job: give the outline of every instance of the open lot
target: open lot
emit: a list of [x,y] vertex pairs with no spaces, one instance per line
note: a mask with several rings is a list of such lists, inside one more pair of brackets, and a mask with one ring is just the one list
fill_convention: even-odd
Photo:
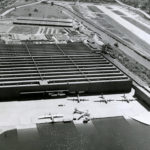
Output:
[[10,27],[11,29],[11,25],[8,25],[0,24],[0,33],[6,33],[9,29]]
[[150,35],[150,28],[149,28],[145,26],[139,22],[129,17],[122,16],[122,18],[123,18],[129,22],[133,24],[147,33],[149,33]]

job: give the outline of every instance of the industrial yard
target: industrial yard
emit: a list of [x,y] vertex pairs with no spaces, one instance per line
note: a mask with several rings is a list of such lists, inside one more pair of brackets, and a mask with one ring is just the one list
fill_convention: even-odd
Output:
[[55,150],[74,150],[95,150],[99,149],[106,150],[110,149],[121,150],[149,150],[150,124],[150,54],[150,22],[145,13],[135,9],[117,0],[87,1],[83,2],[65,1],[35,0],[8,1],[3,0],[0,4],[4,6],[0,8],[0,150]]

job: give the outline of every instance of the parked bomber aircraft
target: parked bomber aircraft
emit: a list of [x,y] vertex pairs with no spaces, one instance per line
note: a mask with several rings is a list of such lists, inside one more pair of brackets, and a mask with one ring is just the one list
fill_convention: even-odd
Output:
[[70,99],[66,99],[72,101],[77,101],[77,103],[80,103],[82,101],[90,101],[87,99],[81,99],[79,95],[80,94],[77,94],[77,98]]
[[137,99],[128,99],[125,94],[121,97],[124,99],[118,100],[115,101],[120,101],[129,103],[136,100]]
[[98,102],[107,104],[108,102],[115,101],[110,99],[106,100],[108,99],[105,99],[101,100],[97,100],[93,102]]
[[40,119],[50,119],[52,122],[53,123],[56,121],[53,119],[58,118],[63,118],[63,115],[55,114],[57,115],[47,114],[49,115],[44,115],[44,116],[37,118]]
[[90,120],[90,115],[88,111],[84,112],[83,115],[82,113],[78,119],[79,121],[82,117],[83,118],[87,120]]
[[105,99],[103,95],[103,94],[98,98],[101,98],[101,100],[97,100],[93,102],[98,102],[107,104],[107,103],[115,100],[110,99]]
[[83,114],[84,112],[79,110],[76,108],[75,107],[73,114]]
[[84,112],[85,111],[81,111],[76,108],[75,109],[73,113],[74,114],[79,114],[80,116],[76,119],[79,120],[82,118],[84,118],[84,120],[88,122],[90,119],[90,115],[88,111],[88,110]]

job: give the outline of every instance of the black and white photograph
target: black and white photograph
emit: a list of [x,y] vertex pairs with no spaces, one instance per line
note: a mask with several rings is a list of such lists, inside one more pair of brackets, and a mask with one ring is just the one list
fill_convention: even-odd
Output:
[[0,0],[0,150],[150,150],[150,46],[150,0]]

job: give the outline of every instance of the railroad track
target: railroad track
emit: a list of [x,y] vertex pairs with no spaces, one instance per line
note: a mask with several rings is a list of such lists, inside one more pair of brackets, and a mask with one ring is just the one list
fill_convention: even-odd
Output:
[[78,12],[76,13],[72,11],[64,6],[57,4],[54,5],[61,7],[65,9],[77,17],[81,19],[89,24],[93,26],[97,29],[108,35],[110,35],[108,36],[115,40],[119,43],[127,47],[131,50],[133,51],[144,58],[145,59],[149,61],[150,61],[150,58],[146,56],[140,52],[137,51],[126,42],[122,40],[122,39],[110,32],[99,26],[87,19],[79,15]]
[[[101,31],[109,36],[115,40],[119,43],[120,43],[125,46],[127,47],[132,51],[133,51],[145,59],[149,61],[150,61],[150,58],[149,58],[145,56],[139,52],[138,52],[134,49],[127,43],[121,39],[117,36],[110,32],[104,29],[99,26],[98,26],[89,20],[83,17],[76,13],[72,11],[68,8],[67,8],[64,6],[58,4],[54,4],[56,5],[63,8],[71,13],[75,16],[93,26],[97,29]],[[127,74],[122,70],[126,75],[132,79],[132,81],[134,81],[137,85],[141,87],[149,93],[150,93],[150,90],[148,89],[144,86],[140,84],[133,78]],[[113,62],[110,63],[112,63],[118,68]],[[98,35],[100,36],[99,33]]]

